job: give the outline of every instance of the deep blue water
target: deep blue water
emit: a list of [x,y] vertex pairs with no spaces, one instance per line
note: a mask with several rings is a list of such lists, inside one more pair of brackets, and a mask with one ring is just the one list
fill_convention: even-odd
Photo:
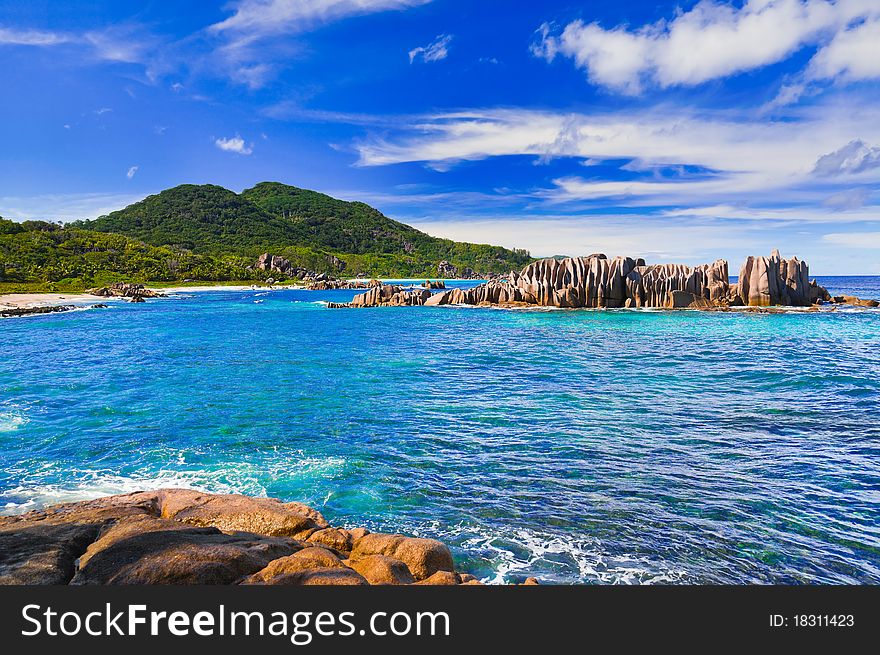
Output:
[[[692,312],[436,308],[326,309],[323,301],[349,299],[354,293],[290,291],[197,293],[143,304],[0,321],[0,507],[12,513],[53,502],[158,486],[191,486],[213,491],[264,494],[313,504],[337,524],[438,537],[452,546],[461,568],[498,582],[534,575],[548,582],[880,583],[880,310],[864,310],[770,315]],[[834,291],[880,298],[880,278],[819,278]]]

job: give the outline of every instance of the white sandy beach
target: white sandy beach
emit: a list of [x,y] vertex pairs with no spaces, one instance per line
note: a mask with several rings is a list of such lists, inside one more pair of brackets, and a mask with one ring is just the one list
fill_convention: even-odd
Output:
[[23,294],[10,294],[0,295],[0,308],[26,308],[61,305],[84,305],[112,300],[112,298],[102,298],[88,294],[76,293],[27,293]]
[[260,290],[267,291],[272,290],[295,289],[301,289],[304,287],[297,285],[276,285],[271,287],[262,285],[207,285],[203,286],[188,286],[161,288],[155,287],[148,287],[149,289],[160,293],[170,294],[204,292],[243,291]]

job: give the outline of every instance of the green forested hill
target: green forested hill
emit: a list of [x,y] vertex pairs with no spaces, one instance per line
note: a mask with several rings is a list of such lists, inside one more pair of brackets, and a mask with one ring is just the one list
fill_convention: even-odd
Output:
[[[392,258],[402,273],[430,273],[439,260],[446,260],[461,268],[469,267],[479,272],[500,272],[520,267],[530,260],[527,252],[486,245],[461,243],[433,237],[389,218],[365,203],[342,201],[320,193],[274,182],[263,182],[238,194],[215,185],[183,185],[172,188],[96,220],[77,224],[83,229],[124,234],[155,246],[173,246],[203,253],[231,253],[252,257],[268,251],[295,259],[313,259],[310,255],[331,254],[354,265],[371,269],[372,262]],[[379,258],[348,258],[347,255],[373,255]],[[369,274],[383,274],[383,270],[357,270]]]
[[231,251],[252,253],[280,242],[287,242],[293,237],[290,222],[271,216],[242,196],[217,185],[192,185],[186,184],[169,189],[95,220],[78,222],[73,226],[88,230],[123,234],[154,246],[168,246],[199,252],[214,252]]
[[278,183],[264,182],[239,194],[215,185],[180,185],[91,221],[80,221],[65,226],[39,221],[16,223],[0,219],[0,283],[59,283],[68,288],[94,285],[116,279],[139,281],[171,281],[189,278],[204,280],[240,280],[260,278],[263,272],[249,270],[261,252],[284,256],[296,266],[336,275],[352,276],[359,273],[380,277],[437,277],[437,264],[444,259],[461,270],[469,268],[478,273],[503,272],[520,268],[532,259],[526,251],[436,238],[387,217],[365,203],[342,201],[320,193]]

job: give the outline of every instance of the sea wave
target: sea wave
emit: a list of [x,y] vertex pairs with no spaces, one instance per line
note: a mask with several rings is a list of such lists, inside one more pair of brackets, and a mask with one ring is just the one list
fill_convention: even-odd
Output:
[[[480,578],[484,584],[501,585],[524,580],[528,576],[538,576],[543,582],[571,584],[571,572],[567,564],[572,564],[579,573],[579,582],[625,585],[668,584],[688,583],[689,575],[686,570],[670,567],[642,555],[610,553],[601,540],[593,537],[583,537],[525,529],[502,533],[471,525],[444,526],[438,524],[394,526],[404,533],[435,538],[456,545],[472,557],[490,565],[493,572]],[[561,569],[558,578],[554,578],[552,571],[556,568]]]
[[24,409],[15,408],[9,409],[0,409],[0,433],[5,432],[11,432],[17,430],[29,422],[29,417]]
[[321,477],[337,471],[348,463],[341,457],[297,457],[290,453],[279,453],[279,457],[273,461],[228,463],[220,465],[195,467],[187,461],[186,451],[167,452],[167,462],[172,464],[152,471],[144,470],[129,474],[121,474],[110,469],[73,468],[63,470],[55,465],[39,465],[26,472],[21,470],[7,472],[18,478],[18,484],[0,492],[0,515],[10,515],[43,508],[53,504],[89,500],[105,496],[166,488],[185,488],[211,493],[229,494],[233,493],[265,497],[269,495],[268,489],[275,483],[306,476]]

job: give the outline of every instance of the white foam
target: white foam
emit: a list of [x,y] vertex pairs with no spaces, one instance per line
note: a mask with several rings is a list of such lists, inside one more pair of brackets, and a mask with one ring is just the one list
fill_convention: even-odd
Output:
[[89,500],[104,496],[165,488],[186,488],[212,493],[236,493],[254,496],[268,496],[265,484],[303,477],[322,477],[334,474],[348,462],[342,457],[322,458],[303,456],[301,452],[277,452],[278,458],[256,462],[222,462],[210,467],[188,468],[186,451],[174,450],[164,453],[164,461],[176,463],[178,468],[167,468],[128,475],[122,475],[109,469],[67,469],[56,463],[46,463],[32,467],[26,464],[21,469],[7,472],[19,479],[19,485],[0,493],[0,514],[16,514],[58,503]]
[[[480,580],[487,584],[507,584],[513,580],[533,576],[550,581],[633,585],[638,584],[664,584],[687,582],[687,571],[669,568],[667,564],[654,561],[642,555],[610,554],[601,541],[593,537],[578,537],[567,534],[546,533],[525,529],[499,534],[465,525],[445,527],[434,523],[429,529],[408,527],[404,530],[415,535],[421,533],[451,542],[466,537],[461,543],[466,550],[478,553],[492,562],[495,573]],[[577,580],[561,571],[557,581],[547,572],[559,569],[559,558],[570,558],[578,568]]]
[[29,422],[29,418],[23,410],[17,409],[12,409],[10,410],[0,410],[0,432],[11,432],[17,430]]

